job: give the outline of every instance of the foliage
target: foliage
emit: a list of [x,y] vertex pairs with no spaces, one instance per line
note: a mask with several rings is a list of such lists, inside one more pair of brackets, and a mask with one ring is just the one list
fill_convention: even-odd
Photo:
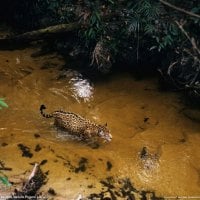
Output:
[[129,34],[134,34],[137,38],[141,35],[146,38],[147,41],[148,39],[148,44],[145,44],[147,49],[151,50],[155,50],[155,49],[159,52],[162,50],[166,49],[173,46],[179,39],[179,31],[177,27],[174,23],[169,17],[164,8],[160,3],[156,1],[147,0],[143,0],[141,1],[137,1],[137,3],[133,4],[130,2],[128,2],[129,8],[127,11],[128,13],[128,30]]
[[[177,16],[179,20],[179,14],[173,15],[175,14],[169,15],[169,11],[158,1],[150,0],[127,0],[122,3],[119,1],[102,1],[104,2],[96,1],[94,2],[85,0],[82,6],[86,7],[85,14],[81,16],[88,25],[84,30],[79,33],[79,35],[87,43],[85,43],[90,52],[92,62],[90,63],[95,64],[94,57],[97,47],[101,43],[102,52],[108,52],[108,56],[103,56],[104,59],[97,61],[102,63],[103,67],[105,64],[105,58],[109,58],[109,62],[113,63],[119,61],[119,58],[133,60],[133,62],[143,59],[144,62],[147,54],[160,57],[160,54],[168,52],[174,51],[186,40],[175,22]],[[199,23],[197,19],[190,19],[190,24]],[[104,72],[104,68],[98,64],[97,67]],[[196,10],[200,7],[194,7],[190,4],[191,8]],[[130,59],[129,55],[131,55],[131,59]]]
[[89,18],[89,23],[88,27],[84,32],[84,36],[86,41],[86,45],[87,45],[92,42],[95,42],[99,36],[100,36],[103,29],[101,22],[101,18],[99,13],[98,10],[94,10],[93,12],[92,10]]
[[11,187],[11,184],[6,176],[0,176],[0,182],[4,185],[9,187],[10,185]]
[[37,6],[44,17],[50,18],[56,23],[61,23],[68,22],[72,21],[75,16],[74,13],[75,7],[73,7],[73,1],[67,0],[37,0],[35,5]]
[[18,29],[18,31],[30,30],[55,24],[69,22],[76,19],[74,13],[75,15],[75,7],[73,6],[75,1],[71,0],[34,0],[30,1],[24,0],[7,0],[2,3],[0,9],[0,19],[4,14],[3,18],[10,24],[14,27]]
[[5,103],[3,98],[0,98],[0,109],[2,109],[4,107],[8,108],[8,105]]

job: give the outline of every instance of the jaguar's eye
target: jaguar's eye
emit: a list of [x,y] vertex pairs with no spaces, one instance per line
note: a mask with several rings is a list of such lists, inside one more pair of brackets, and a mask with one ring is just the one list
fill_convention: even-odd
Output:
[[104,132],[101,130],[99,133],[100,136],[104,136]]

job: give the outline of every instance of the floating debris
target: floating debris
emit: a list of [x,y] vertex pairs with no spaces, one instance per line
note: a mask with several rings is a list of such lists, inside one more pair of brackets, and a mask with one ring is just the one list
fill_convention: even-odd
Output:
[[53,196],[57,195],[56,194],[55,190],[53,188],[49,188],[48,193]]
[[19,149],[22,151],[22,157],[28,157],[30,158],[34,155],[30,152],[30,148],[25,146],[26,145],[20,144],[18,144]]
[[40,145],[38,143],[35,147],[35,151],[38,152],[42,149]]
[[76,167],[75,169],[75,173],[84,172],[86,171],[87,167],[88,160],[86,158],[82,157],[79,162],[78,165],[77,169]]
[[4,162],[1,160],[0,161],[0,170],[12,171],[11,170],[13,169],[9,167],[6,167]]
[[109,161],[106,162],[107,167],[107,171],[110,171],[111,170],[113,166],[111,162]]
[[4,142],[0,144],[2,145],[0,146],[4,147],[8,145],[8,144]]
[[45,159],[41,161],[40,165],[43,165],[47,163],[49,161]]
[[104,189],[98,193],[93,193],[89,195],[86,199],[93,200],[93,199],[106,200],[114,200],[121,199],[134,200],[138,199],[143,200],[149,199],[150,200],[163,200],[165,199],[161,197],[157,197],[153,191],[140,191],[136,189],[128,178],[122,179],[117,181],[112,177],[108,177],[104,180],[99,181],[102,185]]
[[36,138],[39,138],[40,136],[40,135],[36,133],[37,134],[34,134],[35,139]]
[[[45,182],[46,176],[42,171],[40,168],[40,165],[36,163],[31,173],[26,182],[25,182],[20,190],[15,189],[14,193],[10,195],[12,197],[6,200],[13,200],[17,199],[22,200],[20,199],[32,200],[36,200],[38,195],[38,191]],[[45,199],[44,197],[43,199]]]

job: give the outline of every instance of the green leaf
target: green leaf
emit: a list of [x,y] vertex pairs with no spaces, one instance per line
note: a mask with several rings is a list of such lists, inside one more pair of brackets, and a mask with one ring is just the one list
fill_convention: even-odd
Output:
[[108,0],[109,3],[114,4],[114,1],[110,0]]
[[101,18],[98,12],[95,12],[96,18],[97,16],[98,21],[101,21]]
[[1,182],[5,185],[7,186],[11,186],[11,184],[8,179],[9,178],[0,176],[0,182]]
[[146,24],[146,26],[144,28],[145,33],[148,34],[153,34],[155,31],[155,27],[151,24]]
[[92,34],[93,30],[91,27],[88,32],[88,33],[89,38]]
[[3,98],[0,98],[0,107],[7,107],[9,106],[5,103]]

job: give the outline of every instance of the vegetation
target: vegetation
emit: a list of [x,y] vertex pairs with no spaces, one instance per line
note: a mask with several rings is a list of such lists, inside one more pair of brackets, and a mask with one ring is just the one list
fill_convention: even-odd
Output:
[[2,98],[0,98],[0,110],[4,107],[6,107],[7,109],[8,105],[4,102],[4,99]]
[[7,177],[5,176],[0,176],[0,183],[2,183],[4,185],[9,187],[10,185],[11,187],[11,183],[9,182]]
[[62,37],[55,37],[53,44],[54,47],[65,55],[67,54],[74,58],[88,58],[84,60],[85,66],[90,66],[104,73],[110,72],[117,63],[125,63],[133,68],[140,68],[142,65],[144,70],[158,70],[163,80],[174,88],[185,91],[192,96],[196,98],[200,98],[200,51],[198,38],[200,30],[200,2],[197,0],[186,1],[176,0],[108,0],[99,1],[81,0],[76,1],[72,0],[32,0],[34,1],[18,0],[13,1],[9,0],[4,2],[1,17],[13,26],[18,28],[19,32],[23,32],[46,27],[51,25],[76,23],[80,25],[78,29],[74,29],[74,34]]

